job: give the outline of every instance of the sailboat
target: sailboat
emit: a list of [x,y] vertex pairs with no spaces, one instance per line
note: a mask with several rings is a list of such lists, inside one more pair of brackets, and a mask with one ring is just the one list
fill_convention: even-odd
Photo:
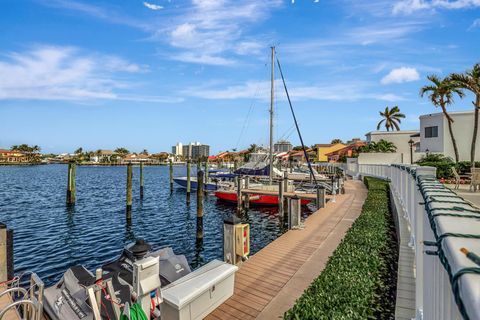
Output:
[[[274,156],[273,133],[274,107],[274,86],[275,76],[274,72],[275,68],[275,47],[271,46],[271,93],[270,106],[269,147],[269,154],[262,153],[262,154],[251,153],[251,160],[246,164],[235,171],[234,173],[238,175],[259,176],[268,176],[268,186],[263,186],[265,189],[278,191],[278,186],[272,185],[273,178],[283,178],[283,173],[274,167]],[[277,195],[270,195],[252,194],[249,201],[251,205],[264,206],[271,206],[278,205],[279,199]],[[237,191],[233,188],[220,188],[215,192],[215,196],[220,200],[232,203],[237,203]],[[302,205],[306,205],[312,201],[307,199],[302,199],[301,201]]]

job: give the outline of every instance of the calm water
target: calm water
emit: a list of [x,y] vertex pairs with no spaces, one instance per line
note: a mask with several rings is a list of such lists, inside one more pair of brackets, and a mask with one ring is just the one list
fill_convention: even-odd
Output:
[[[170,195],[168,167],[144,167],[144,201],[139,198],[139,168],[134,166],[134,176],[132,220],[128,224],[125,217],[126,167],[77,167],[77,203],[72,209],[65,206],[67,171],[67,165],[19,166],[0,166],[0,220],[14,230],[15,272],[34,271],[49,285],[58,280],[69,266],[81,264],[92,270],[117,257],[125,245],[140,237],[145,239],[155,247],[171,246],[176,253],[185,255],[193,268],[216,258],[223,259],[223,218],[234,213],[236,208],[217,201],[213,195],[206,197],[204,205],[204,243],[196,243],[196,196],[192,193],[190,208],[186,204],[184,190],[175,188]],[[244,219],[251,224],[251,250],[254,254],[284,232],[276,208],[250,209]],[[174,167],[174,176],[185,175],[185,167]]]

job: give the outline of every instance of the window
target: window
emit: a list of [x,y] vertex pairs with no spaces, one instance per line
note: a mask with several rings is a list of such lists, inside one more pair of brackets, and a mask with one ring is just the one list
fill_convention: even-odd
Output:
[[425,127],[425,138],[431,138],[438,137],[438,126],[434,126],[430,127]]

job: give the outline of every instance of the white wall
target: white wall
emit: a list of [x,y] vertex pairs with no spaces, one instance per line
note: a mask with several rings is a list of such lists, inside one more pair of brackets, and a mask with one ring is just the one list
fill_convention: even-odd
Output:
[[[455,158],[453,145],[451,139],[448,129],[448,124],[445,116],[441,113],[434,114],[424,115],[420,117],[421,136],[420,148],[423,153],[429,148],[429,152],[439,152],[453,159]],[[454,136],[456,140],[459,152],[460,161],[469,161],[474,122],[474,112],[473,111],[455,112],[449,113],[454,121],[452,125]],[[425,138],[425,127],[431,126],[438,125],[439,138]],[[480,160],[480,137],[477,136],[475,160]]]
[[389,132],[383,131],[375,131],[367,133],[366,136],[367,142],[377,142],[383,139],[384,140],[391,142],[397,147],[397,153],[401,153],[410,154],[410,147],[408,142],[411,138],[415,142],[417,142],[421,139],[417,137],[411,137],[411,135],[418,134],[418,131],[414,130],[402,130],[400,131],[393,131]]

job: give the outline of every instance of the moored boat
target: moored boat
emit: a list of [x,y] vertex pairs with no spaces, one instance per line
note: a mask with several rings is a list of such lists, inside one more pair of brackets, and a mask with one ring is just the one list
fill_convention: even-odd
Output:
[[[275,195],[250,194],[249,201],[250,205],[257,206],[278,206],[279,202],[279,196]],[[236,204],[238,199],[237,194],[235,190],[220,190],[215,192],[215,196],[220,200],[229,203]],[[308,205],[312,201],[308,199],[301,199],[301,205],[304,206]]]

